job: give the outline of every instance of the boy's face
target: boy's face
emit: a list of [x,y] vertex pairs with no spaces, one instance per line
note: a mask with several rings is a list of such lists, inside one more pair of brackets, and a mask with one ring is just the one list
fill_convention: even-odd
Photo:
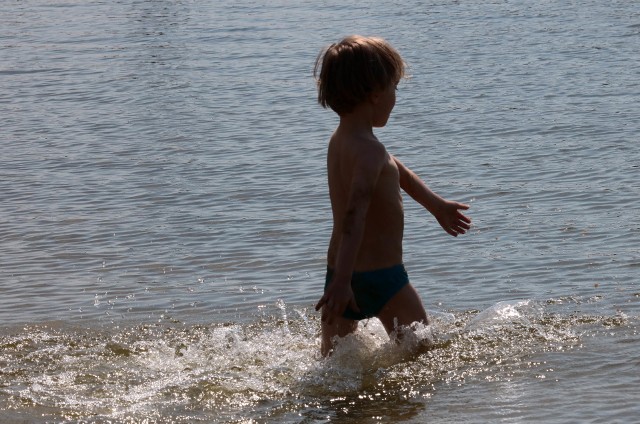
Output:
[[386,89],[376,92],[373,98],[374,108],[373,127],[383,127],[385,126],[392,111],[395,105],[396,99],[396,90],[397,84],[390,84]]

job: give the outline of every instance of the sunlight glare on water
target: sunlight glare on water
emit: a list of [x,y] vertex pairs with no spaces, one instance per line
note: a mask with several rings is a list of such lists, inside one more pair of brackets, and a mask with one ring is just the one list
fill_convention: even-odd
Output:
[[397,419],[410,404],[415,414],[441,387],[466,385],[476,381],[509,382],[528,369],[540,368],[542,353],[568,351],[578,347],[599,328],[616,328],[626,324],[629,318],[575,317],[560,316],[546,305],[499,304],[482,312],[457,315],[437,313],[431,326],[416,329],[417,338],[428,339],[429,351],[419,355],[414,354],[415,342],[410,340],[397,344],[390,342],[378,320],[363,321],[358,333],[343,340],[332,357],[320,359],[315,319],[301,311],[292,311],[296,318],[283,319],[284,303],[275,306],[282,312],[249,325],[230,324],[187,326],[148,325],[95,332],[65,330],[55,323],[25,328],[23,335],[2,337],[3,389],[9,395],[10,411],[29,405],[47,417],[58,416],[57,410],[69,420],[93,415],[98,420],[114,419],[118,420],[161,419],[169,413],[176,419],[218,419],[229,423],[247,416],[274,422],[293,422],[295,417],[314,418],[319,412],[354,423],[370,414],[381,414],[389,419]]

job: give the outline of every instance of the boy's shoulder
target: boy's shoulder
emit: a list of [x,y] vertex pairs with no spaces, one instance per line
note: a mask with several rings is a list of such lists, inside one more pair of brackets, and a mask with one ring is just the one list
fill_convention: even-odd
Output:
[[336,150],[343,153],[351,152],[357,155],[364,154],[383,155],[387,153],[385,146],[372,134],[355,134],[342,132],[338,129],[333,134],[330,139],[329,146],[329,150]]
[[367,136],[361,135],[349,135],[341,134],[336,131],[332,136],[329,144],[328,155],[330,160],[337,160],[343,163],[348,162],[354,166],[358,163],[368,166],[378,167],[388,160],[388,154],[386,148],[374,135]]

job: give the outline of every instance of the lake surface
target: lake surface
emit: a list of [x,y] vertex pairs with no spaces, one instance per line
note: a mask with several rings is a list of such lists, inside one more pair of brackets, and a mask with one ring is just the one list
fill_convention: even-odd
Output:
[[[640,286],[640,66],[640,4],[633,1],[396,1],[392,2],[184,1],[51,2],[28,0],[0,4],[0,329],[0,422],[214,422],[219,423],[634,422],[640,414]],[[392,343],[376,320],[361,322],[361,330],[327,360],[319,358],[319,315],[312,310],[322,291],[331,221],[325,171],[326,144],[337,117],[317,105],[312,66],[321,47],[352,33],[386,37],[408,61],[411,77],[400,84],[396,107],[387,127],[376,132],[388,149],[444,196],[471,204],[472,231],[461,238],[448,237],[429,214],[406,198],[405,265],[434,322],[416,335],[433,343],[431,351],[417,356]]]

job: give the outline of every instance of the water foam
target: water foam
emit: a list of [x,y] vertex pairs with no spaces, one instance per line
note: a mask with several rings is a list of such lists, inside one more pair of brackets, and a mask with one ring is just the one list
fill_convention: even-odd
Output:
[[[234,323],[203,325],[161,324],[139,325],[128,328],[80,329],[64,325],[31,325],[16,334],[2,336],[0,343],[0,397],[3,403],[16,410],[28,410],[52,419],[97,420],[161,419],[165,415],[191,420],[230,422],[259,417],[274,419],[300,414],[310,416],[322,411],[340,415],[342,409],[352,410],[355,404],[364,411],[381,401],[413,403],[431,397],[439,384],[461,384],[477,378],[507,380],[528,367],[541,352],[566,350],[579,345],[584,328],[599,328],[624,325],[624,320],[608,316],[579,316],[552,312],[553,304],[530,301],[500,302],[480,312],[434,313],[432,325],[416,325],[398,342],[390,340],[381,324],[375,319],[362,321],[357,332],[340,341],[332,357],[322,358],[319,353],[319,319],[304,309],[292,309],[280,300],[272,309],[274,313],[247,324]],[[416,350],[417,346],[428,346],[428,351]]]

